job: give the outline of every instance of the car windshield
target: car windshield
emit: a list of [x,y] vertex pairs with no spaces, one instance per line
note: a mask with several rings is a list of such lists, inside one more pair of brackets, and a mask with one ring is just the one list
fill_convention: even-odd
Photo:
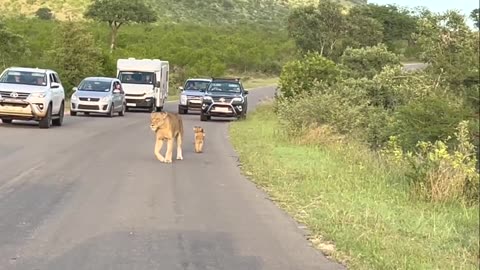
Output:
[[209,82],[207,81],[202,81],[188,80],[185,85],[184,89],[186,90],[193,91],[205,91],[207,88],[209,84]]
[[146,72],[126,71],[121,71],[118,76],[118,78],[122,83],[137,84],[154,84],[154,73],[150,72]]
[[42,72],[36,72],[22,71],[10,70],[6,72],[0,77],[0,83],[23,84],[27,85],[42,86],[46,86],[47,84],[47,78],[46,73]]
[[223,92],[240,93],[241,91],[240,85],[239,83],[225,82],[212,82],[208,87],[208,92]]
[[106,92],[110,91],[111,82],[110,81],[98,80],[84,80],[78,85],[78,90],[83,91],[91,91],[102,92]]

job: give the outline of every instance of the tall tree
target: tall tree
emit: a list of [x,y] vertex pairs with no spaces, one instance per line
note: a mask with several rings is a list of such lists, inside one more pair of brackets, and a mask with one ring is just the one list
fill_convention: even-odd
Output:
[[309,52],[317,52],[323,56],[329,57],[335,54],[335,48],[345,36],[347,25],[346,17],[342,13],[342,6],[329,0],[325,0],[320,2],[317,7],[313,6],[308,6],[296,8],[290,15],[288,19],[288,30],[289,34],[295,41],[298,48],[304,53]]
[[470,17],[474,22],[476,27],[479,28],[480,28],[480,9],[478,8],[475,9],[471,11],[473,12],[470,13]]
[[115,49],[117,36],[119,28],[124,24],[133,23],[150,23],[155,22],[157,18],[153,10],[146,5],[142,0],[94,0],[92,4],[88,6],[84,15],[87,18],[102,22],[107,22],[111,29],[111,44],[110,49],[111,53]]
[[102,73],[102,66],[104,59],[102,53],[95,43],[93,36],[80,23],[70,22],[65,22],[63,25],[59,25],[56,32],[59,33],[54,41],[53,50],[49,52],[49,54],[60,74],[65,87],[66,91],[70,92],[73,86],[78,84],[84,77],[99,75]]

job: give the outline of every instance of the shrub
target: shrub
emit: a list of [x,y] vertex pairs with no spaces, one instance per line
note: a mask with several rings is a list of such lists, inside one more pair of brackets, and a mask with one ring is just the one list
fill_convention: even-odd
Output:
[[381,71],[384,67],[389,65],[394,66],[399,66],[401,63],[399,57],[395,54],[388,51],[387,47],[383,44],[380,44],[376,46],[360,48],[359,49],[347,48],[344,52],[339,61],[346,70],[348,77],[359,78],[363,77],[372,78]]
[[331,85],[336,82],[340,72],[335,63],[317,53],[310,53],[305,55],[302,59],[289,62],[283,67],[279,82],[279,89],[281,92],[281,98],[287,98],[306,93],[314,93],[316,89],[314,86],[320,83]]
[[407,164],[409,172],[407,176],[410,180],[413,194],[434,202],[469,201],[478,199],[479,183],[479,176],[476,167],[477,162],[474,145],[471,143],[468,129],[469,121],[461,121],[458,125],[455,134],[456,143],[453,144],[452,151],[449,151],[448,142],[450,137],[445,140],[438,140],[433,143],[422,141],[418,142],[414,151],[403,151],[398,143],[398,139],[394,136],[391,137],[389,143],[382,153],[393,158],[396,162]]

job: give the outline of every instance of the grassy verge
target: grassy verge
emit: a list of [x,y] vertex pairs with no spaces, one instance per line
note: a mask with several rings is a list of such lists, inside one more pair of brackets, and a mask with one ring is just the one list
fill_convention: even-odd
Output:
[[[479,207],[469,208],[458,205],[434,205],[426,202],[414,201],[409,197],[401,171],[396,171],[379,162],[372,153],[358,145],[352,145],[341,147],[332,144],[328,146],[305,146],[287,141],[278,131],[278,124],[270,106],[264,105],[251,114],[248,120],[234,122],[230,128],[232,141],[240,156],[244,173],[268,192],[273,200],[297,220],[307,225],[312,232],[312,242],[319,248],[336,259],[345,262],[350,269],[478,269],[479,251]],[[336,244],[331,246],[330,241]]]

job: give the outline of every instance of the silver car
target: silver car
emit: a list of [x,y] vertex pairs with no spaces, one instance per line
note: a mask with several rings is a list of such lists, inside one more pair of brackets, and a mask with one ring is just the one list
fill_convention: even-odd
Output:
[[88,77],[82,80],[78,86],[73,88],[74,92],[71,97],[70,114],[72,116],[76,116],[78,112],[82,112],[87,115],[91,113],[99,113],[108,115],[109,117],[113,117],[114,113],[118,113],[120,116],[124,116],[126,108],[125,94],[119,79],[107,77]]

